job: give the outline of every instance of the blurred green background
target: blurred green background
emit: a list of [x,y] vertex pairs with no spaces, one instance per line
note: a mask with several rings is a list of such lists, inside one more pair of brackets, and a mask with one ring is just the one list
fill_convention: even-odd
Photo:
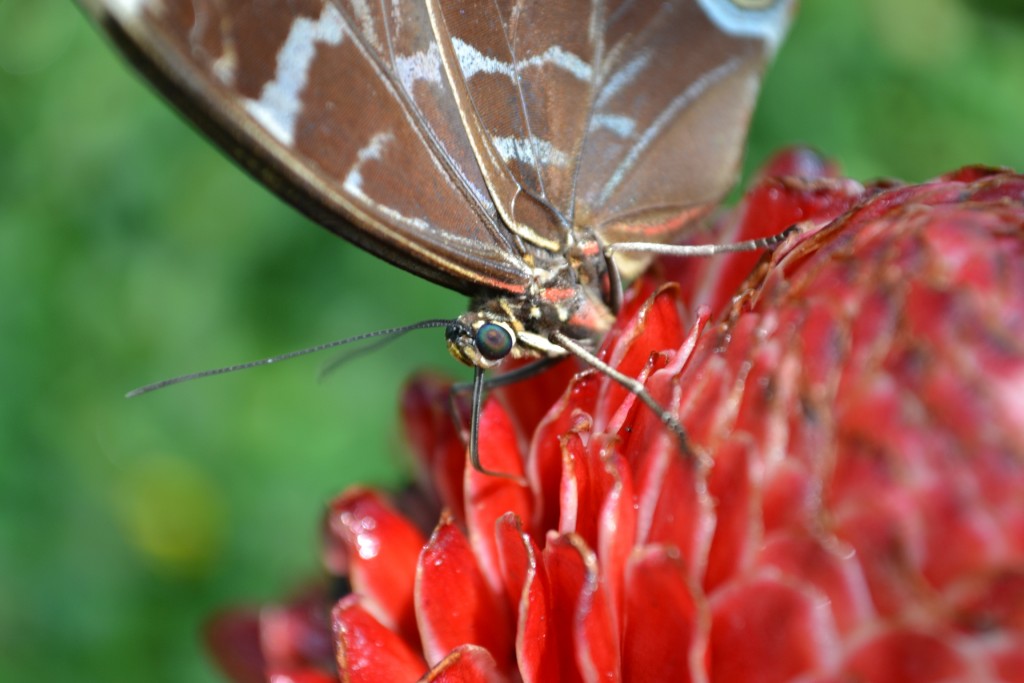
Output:
[[[304,220],[229,163],[155,98],[66,0],[0,0],[0,516],[0,681],[214,681],[197,636],[204,617],[225,604],[273,599],[316,570],[319,513],[326,499],[355,481],[395,487],[406,478],[395,406],[403,379],[424,366],[466,374],[446,357],[439,331],[414,334],[318,383],[315,375],[327,358],[313,358],[175,388],[128,402],[121,397],[127,388],[184,372],[261,357],[364,331],[462,312],[464,301],[377,261]],[[808,0],[772,73],[754,126],[749,165],[755,166],[780,145],[807,142],[838,159],[852,177],[895,176],[918,181],[970,162],[1024,167],[1024,4],[1019,0]]]

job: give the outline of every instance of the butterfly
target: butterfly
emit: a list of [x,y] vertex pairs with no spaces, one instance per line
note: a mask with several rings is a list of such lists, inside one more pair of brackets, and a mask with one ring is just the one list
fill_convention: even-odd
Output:
[[540,358],[525,374],[572,355],[612,376],[654,409],[687,447],[684,430],[635,381],[603,363],[594,353],[617,313],[622,285],[642,269],[654,251],[688,255],[737,248],[770,248],[772,241],[723,246],[675,247],[671,243],[716,205],[734,182],[763,70],[785,34],[796,0],[157,0],[79,0],[82,6],[165,97],[261,182],[319,224],[392,264],[470,297],[469,310],[455,319],[424,323],[443,327],[452,356],[474,368],[470,460],[481,472],[476,431],[486,371],[508,358]]

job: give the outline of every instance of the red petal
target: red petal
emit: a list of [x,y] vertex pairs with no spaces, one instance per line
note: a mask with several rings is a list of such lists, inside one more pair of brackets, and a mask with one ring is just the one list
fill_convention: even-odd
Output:
[[759,499],[755,492],[752,480],[755,475],[750,460],[749,445],[736,438],[717,450],[708,481],[709,494],[715,499],[716,524],[712,543],[709,551],[705,587],[709,592],[748,565],[757,549],[762,545]]
[[552,597],[543,565],[538,562],[540,551],[530,537],[524,533],[518,519],[510,514],[499,520],[497,531],[502,570],[508,595],[517,612],[516,654],[520,675],[525,683],[542,683],[556,679],[559,658],[563,654],[554,631],[550,630]]
[[812,591],[802,591],[790,585],[771,579],[760,579],[733,585],[712,599],[712,621],[709,654],[711,680],[716,682],[777,683],[788,681],[801,673],[818,670],[838,650],[827,604]]
[[[620,637],[609,594],[601,578],[596,557],[580,543],[574,543],[580,555],[586,572],[575,614],[574,635],[574,649],[582,678],[589,683],[605,682],[610,683],[621,680]],[[558,577],[554,576],[552,583],[557,588]]]
[[266,663],[262,653],[258,615],[255,610],[243,610],[239,609],[217,614],[205,627],[205,637],[207,645],[221,671],[232,680],[238,683],[263,683],[266,679]]
[[[638,377],[655,352],[677,348],[683,343],[682,328],[678,308],[678,289],[673,286],[666,286],[659,290],[621,332],[617,338],[607,361],[620,372],[630,377]],[[624,387],[609,379],[605,384],[603,393],[598,404],[597,416],[596,427],[603,430],[629,394]],[[610,342],[606,339],[603,347],[608,347]]]
[[696,602],[677,550],[660,546],[649,546],[634,554],[627,566],[624,616],[622,676],[624,681],[636,683],[672,681],[682,683],[693,680],[703,680],[704,676],[694,673],[694,667],[703,667],[707,625],[704,609]]
[[598,355],[603,361],[608,362],[618,343],[619,338],[636,324],[635,318],[643,308],[649,304],[651,298],[659,288],[658,279],[647,277],[641,277],[625,290],[623,302],[615,321],[602,342]]
[[341,679],[347,683],[392,683],[417,680],[426,672],[427,666],[421,657],[410,649],[402,638],[378,622],[361,604],[358,596],[352,595],[341,600],[332,611],[332,618],[338,665]]
[[992,645],[990,652],[993,662],[994,673],[998,676],[1001,683],[1024,683],[1024,651],[1020,647],[1020,642],[1007,642]]
[[976,632],[981,633],[1003,630],[1024,637],[1024,567],[999,568],[981,575],[971,586],[958,586],[958,593],[966,593],[957,597],[957,625],[966,632]]
[[449,652],[460,645],[473,644],[486,648],[505,671],[515,667],[510,617],[506,604],[495,595],[479,568],[470,544],[448,515],[444,515],[420,557],[416,585],[416,604],[424,650],[429,662],[438,663]]
[[[673,439],[662,426],[660,438],[648,451],[641,467],[635,469],[635,480],[638,491],[636,544],[640,545],[655,544],[672,547],[681,552],[682,561],[686,563],[688,576],[693,580],[703,575],[714,527],[713,502],[707,492],[703,463],[694,462],[692,458],[679,455]],[[649,421],[649,429],[658,429],[657,418],[643,414],[640,422]]]
[[935,635],[899,630],[874,639],[853,653],[844,667],[844,675],[849,678],[877,683],[933,683],[971,679],[970,669],[950,644],[948,635]]
[[435,666],[423,680],[430,683],[503,683],[508,680],[498,669],[491,654],[485,649],[471,645],[464,645],[454,650]]
[[530,491],[522,481],[524,470],[524,462],[513,426],[501,404],[495,400],[487,400],[480,415],[479,438],[479,451],[483,468],[508,476],[499,477],[477,471],[467,464],[465,471],[466,526],[481,569],[492,587],[497,590],[501,583],[495,540],[495,522],[507,512],[512,512],[522,519],[532,519],[532,499]]
[[560,511],[561,480],[563,465],[561,436],[571,431],[588,427],[593,423],[592,415],[604,377],[595,371],[584,371],[571,380],[567,390],[538,426],[531,443],[527,466],[528,477],[534,497],[534,518],[529,521],[531,532],[541,538],[547,530],[557,528]]
[[399,633],[415,648],[419,644],[413,598],[413,589],[418,559],[425,540],[415,527],[396,512],[376,493],[356,488],[335,499],[328,508],[325,522],[327,543],[326,564],[332,573],[350,576],[353,590],[365,599],[364,605],[385,625]]
[[261,649],[267,662],[267,670],[292,672],[316,669],[329,671],[333,669],[334,657],[328,614],[329,601],[323,590],[319,587],[308,591],[286,604],[266,606],[260,613],[259,618]]
[[621,629],[623,614],[625,567],[636,540],[637,518],[636,501],[631,471],[622,457],[612,453],[603,463],[604,476],[610,481],[605,486],[607,493],[600,512],[597,546],[597,551],[604,583],[608,594],[617,632]]
[[[852,207],[864,194],[864,188],[855,182],[830,178],[834,170],[828,168],[820,158],[807,156],[802,159],[786,159],[781,156],[762,171],[760,180],[745,195],[741,206],[712,228],[710,241],[723,243],[776,235],[792,225],[807,221],[822,225],[834,219]],[[763,252],[742,252],[701,259],[663,258],[659,264],[666,269],[666,278],[680,282],[684,302],[691,311],[704,304],[716,312],[723,310],[763,256]],[[809,170],[809,175],[791,171]]]
[[273,672],[268,676],[259,680],[264,681],[269,680],[269,683],[338,683],[338,678],[336,674],[329,674],[319,670],[313,669],[287,672]]
[[831,547],[826,547],[816,540],[803,534],[778,534],[766,544],[759,557],[759,564],[778,567],[793,583],[806,582],[822,593],[827,600],[840,633],[848,634],[874,617],[874,606],[856,554],[836,543]]
[[421,374],[408,383],[402,396],[401,412],[407,440],[421,465],[425,485],[436,492],[442,506],[460,515],[464,509],[463,497],[464,470],[466,455],[465,443],[457,430],[449,407],[451,403],[451,386],[449,382],[428,374]]
[[[563,471],[560,483],[560,516],[557,529],[560,533],[568,533],[577,532],[581,521],[586,525],[592,540],[596,531],[596,513],[595,504],[600,503],[590,496],[591,488],[589,463],[591,456],[587,451],[579,434],[570,432],[561,437]],[[581,495],[586,498],[581,502]]]
[[552,603],[558,607],[550,613],[549,629],[561,645],[557,681],[575,681],[616,680],[618,668],[618,639],[613,631],[611,612],[599,581],[596,556],[576,535],[558,535],[551,533],[543,553],[543,563],[550,584]]
[[[497,393],[515,425],[517,433],[527,438],[534,433],[539,423],[548,413],[555,401],[562,395],[573,376],[579,371],[578,362],[568,358],[528,379],[515,382],[499,389]],[[534,360],[510,363],[503,367],[505,372],[529,364]]]
[[776,153],[757,171],[757,180],[768,178],[792,177],[807,181],[837,177],[840,171],[837,165],[814,150],[807,147],[792,147]]

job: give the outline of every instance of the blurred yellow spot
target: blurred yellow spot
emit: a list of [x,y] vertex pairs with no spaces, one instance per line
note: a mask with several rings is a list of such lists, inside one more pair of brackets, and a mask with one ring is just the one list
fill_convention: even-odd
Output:
[[896,62],[911,68],[938,67],[958,59],[969,49],[973,39],[974,25],[971,14],[964,8],[960,0],[870,0],[869,4],[873,31],[884,51]]
[[118,513],[133,545],[162,569],[177,573],[195,574],[206,568],[219,546],[224,526],[224,515],[216,489],[202,471],[184,459],[162,455],[151,455],[125,463],[118,487]]

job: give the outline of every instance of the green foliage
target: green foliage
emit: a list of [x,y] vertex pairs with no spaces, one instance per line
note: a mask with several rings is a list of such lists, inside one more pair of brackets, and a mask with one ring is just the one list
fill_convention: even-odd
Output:
[[[317,569],[317,517],[328,497],[355,481],[398,487],[406,476],[395,408],[401,382],[416,369],[434,366],[457,376],[467,374],[446,357],[439,332],[414,334],[318,383],[316,358],[183,386],[128,402],[121,397],[132,386],[188,371],[252,359],[360,332],[463,311],[463,300],[377,261],[302,219],[231,165],[155,98],[65,0],[0,0],[0,373],[5,391],[0,396],[0,680],[216,681],[203,657],[197,634],[204,617],[223,604],[272,598]],[[1017,0],[808,0],[771,76],[754,126],[749,163],[751,169],[782,145],[807,142],[840,161],[853,177],[895,176],[917,181],[970,162],[1024,167],[1024,19]]]

